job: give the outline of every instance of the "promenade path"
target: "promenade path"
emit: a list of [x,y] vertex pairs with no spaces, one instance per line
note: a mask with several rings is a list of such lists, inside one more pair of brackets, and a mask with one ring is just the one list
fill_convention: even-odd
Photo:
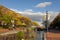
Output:
[[47,40],[60,40],[60,33],[59,33],[47,32],[46,35]]

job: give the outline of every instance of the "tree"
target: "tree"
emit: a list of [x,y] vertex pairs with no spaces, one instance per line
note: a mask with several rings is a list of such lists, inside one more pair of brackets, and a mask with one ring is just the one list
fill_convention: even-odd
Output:
[[33,22],[34,27],[35,26],[39,26],[39,25],[37,22]]
[[54,28],[52,29],[56,28],[60,29],[60,12],[56,17],[51,23],[49,28]]

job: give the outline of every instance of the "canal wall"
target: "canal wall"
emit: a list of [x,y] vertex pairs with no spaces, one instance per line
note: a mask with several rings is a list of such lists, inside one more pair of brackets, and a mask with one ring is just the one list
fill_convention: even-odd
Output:
[[17,40],[17,36],[14,34],[10,34],[8,35],[2,35],[0,36],[0,40]]

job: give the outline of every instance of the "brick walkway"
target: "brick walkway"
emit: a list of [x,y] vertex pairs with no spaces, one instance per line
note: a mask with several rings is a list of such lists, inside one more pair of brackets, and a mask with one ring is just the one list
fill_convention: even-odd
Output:
[[60,33],[57,33],[47,32],[46,36],[47,40],[60,40]]

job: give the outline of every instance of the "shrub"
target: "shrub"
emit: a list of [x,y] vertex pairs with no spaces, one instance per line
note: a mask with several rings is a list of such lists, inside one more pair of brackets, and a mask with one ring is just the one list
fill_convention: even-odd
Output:
[[21,40],[24,36],[24,32],[23,31],[19,31],[16,35],[17,35],[18,40]]

